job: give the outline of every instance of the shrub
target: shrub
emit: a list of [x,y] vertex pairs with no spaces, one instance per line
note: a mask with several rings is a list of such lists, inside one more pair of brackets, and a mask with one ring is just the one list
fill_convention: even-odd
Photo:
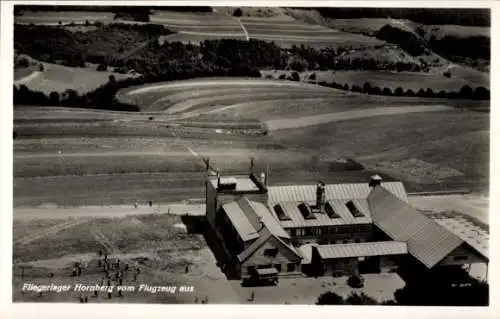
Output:
[[389,95],[389,96],[393,94],[391,89],[386,87],[386,88],[383,89],[382,92],[383,95]]
[[371,87],[372,88],[370,83],[366,82],[365,82],[363,86],[363,91],[364,93],[368,93],[371,91]]
[[405,92],[405,96],[412,97],[416,96],[415,95],[415,93],[410,89],[409,89]]
[[286,78],[286,74],[280,74],[279,79],[281,80],[285,80]]
[[369,296],[362,292],[359,294],[353,292],[346,298],[345,303],[349,305],[377,305],[378,303],[375,299]]
[[362,93],[362,88],[356,85],[354,85],[351,87],[351,91],[354,92]]
[[319,296],[316,302],[316,305],[340,305],[344,304],[344,302],[343,298],[333,292],[325,292]]
[[344,84],[342,87],[343,90],[348,91],[349,89],[349,85],[348,84]]
[[44,71],[44,66],[41,62],[39,65],[39,71],[42,72]]
[[313,73],[309,75],[309,80],[313,80],[312,81],[316,80],[316,75],[317,74]]
[[99,64],[97,68],[97,71],[107,71],[107,65],[105,64]]
[[17,62],[17,66],[22,67],[28,67],[29,65],[30,64],[28,59],[24,57],[21,57]]
[[364,284],[364,279],[361,277],[357,275],[352,275],[354,276],[349,277],[347,281],[347,284],[352,288],[362,288]]

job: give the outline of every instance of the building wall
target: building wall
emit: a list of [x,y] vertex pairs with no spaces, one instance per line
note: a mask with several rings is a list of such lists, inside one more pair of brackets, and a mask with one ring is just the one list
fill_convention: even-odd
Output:
[[468,264],[477,263],[485,263],[486,259],[481,256],[481,255],[477,253],[470,247],[466,244],[463,244],[456,249],[452,252],[439,263],[438,266],[448,266]]
[[206,218],[210,226],[214,229],[216,228],[215,223],[215,214],[217,209],[216,200],[217,199],[215,187],[208,181],[205,182],[206,186]]
[[322,244],[342,244],[372,241],[373,237],[372,232],[372,224],[364,224],[362,225],[353,225],[331,226],[318,227],[296,228],[290,228],[285,230],[291,235],[293,241],[298,245],[315,243]]
[[[274,237],[270,237],[267,242],[263,244],[260,248],[256,250],[252,256],[242,263],[241,268],[241,273],[242,277],[248,276],[248,267],[265,268],[271,267],[282,268],[278,269],[282,275],[301,272],[301,258],[293,253]],[[275,257],[270,257],[265,254],[267,249],[277,249],[279,250]],[[288,265],[293,264],[293,271],[288,271]]]
[[340,259],[331,259],[323,261],[323,265],[325,270],[324,275],[327,276],[350,276],[356,274],[358,269],[358,263],[359,263],[357,258],[342,258]]
[[398,268],[400,258],[399,257],[401,256],[380,256],[380,272],[383,273],[387,273],[396,272]]

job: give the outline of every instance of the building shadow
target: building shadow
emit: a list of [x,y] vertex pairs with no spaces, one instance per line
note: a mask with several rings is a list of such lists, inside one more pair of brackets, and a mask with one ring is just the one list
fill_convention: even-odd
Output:
[[208,246],[212,252],[217,262],[217,267],[219,267],[224,274],[228,280],[240,280],[240,278],[237,274],[235,264],[231,258],[225,251],[220,240],[216,235],[214,231],[203,216],[203,220],[201,224],[197,225],[202,228],[198,229],[201,230],[200,234],[202,234]]
[[204,216],[203,216],[181,215],[181,219],[183,223],[186,227],[188,234],[203,234],[206,221],[206,220],[205,216]]

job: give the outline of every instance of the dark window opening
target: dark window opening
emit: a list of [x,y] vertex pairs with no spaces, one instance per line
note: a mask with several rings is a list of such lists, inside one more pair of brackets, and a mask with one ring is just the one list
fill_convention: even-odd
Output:
[[282,207],[278,204],[273,207],[276,214],[279,220],[290,220],[291,218],[287,215],[285,213]]
[[337,218],[341,218],[341,216],[335,212],[333,208],[329,202],[327,202],[324,207],[326,214],[327,212],[328,217],[333,219]]
[[289,263],[287,266],[287,270],[288,272],[292,272],[295,271],[295,264],[293,263]]
[[267,249],[264,251],[264,255],[268,257],[276,257],[278,253],[278,249],[277,248],[273,248],[271,249]]
[[356,218],[364,217],[364,214],[362,213],[361,212],[352,201],[350,201],[345,204],[346,206],[349,210],[352,215]]
[[304,219],[314,219],[315,217],[312,212],[311,209],[305,204],[303,203],[299,205],[298,204],[298,208]]

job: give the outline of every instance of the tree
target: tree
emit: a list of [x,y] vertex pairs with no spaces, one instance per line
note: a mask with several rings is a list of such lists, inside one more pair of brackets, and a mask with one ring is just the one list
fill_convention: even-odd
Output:
[[416,96],[414,95],[416,94],[412,91],[414,90],[409,89],[405,92],[405,96],[412,97]]
[[359,294],[353,292],[345,299],[345,304],[354,305],[377,305],[378,303],[375,299],[369,296],[362,292]]
[[319,296],[316,302],[316,305],[342,305],[345,303],[344,302],[343,298],[333,292],[325,292]]
[[51,105],[58,106],[60,105],[60,96],[58,92],[54,91],[52,91],[49,96],[49,100]]
[[39,65],[39,71],[42,72],[44,71],[44,66],[41,62]]
[[242,16],[242,12],[241,8],[238,8],[233,11],[233,16],[236,17],[240,17]]
[[314,73],[310,74],[309,79],[309,80],[314,81],[316,80],[316,75],[317,74]]
[[404,90],[400,87],[399,87],[394,91],[394,95],[399,96],[403,96],[404,94]]
[[385,87],[382,91],[382,95],[384,95],[388,96],[392,95],[392,90],[389,88]]
[[291,76],[291,80],[299,82],[297,81],[300,81],[300,74],[299,76],[298,72],[292,72]]
[[480,86],[479,86],[475,88],[474,92],[474,96],[476,99],[483,100],[489,100],[490,98],[490,91],[484,87]]
[[366,82],[365,82],[363,86],[363,91],[364,93],[368,93],[370,92],[372,88],[370,83]]
[[464,98],[471,98],[473,94],[473,90],[472,89],[469,85],[464,85],[460,90],[460,96]]

